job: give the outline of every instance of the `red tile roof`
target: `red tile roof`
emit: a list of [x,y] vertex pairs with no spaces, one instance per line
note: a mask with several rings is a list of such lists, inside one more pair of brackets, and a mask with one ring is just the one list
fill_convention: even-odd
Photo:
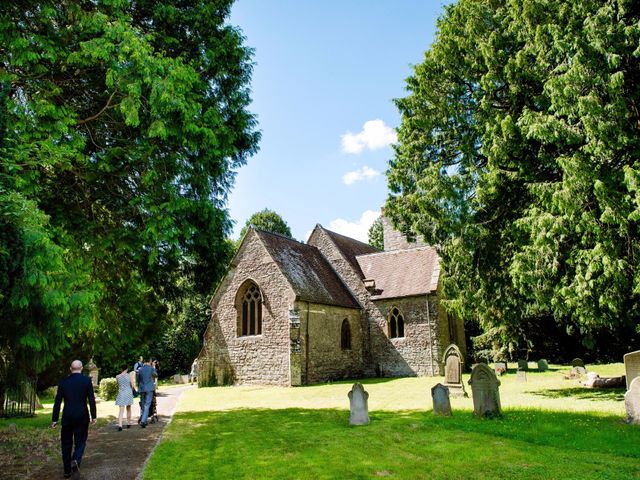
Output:
[[426,294],[437,289],[440,270],[439,263],[439,258],[436,251],[433,247],[428,246],[402,250],[397,250],[357,256],[356,259],[366,279],[374,279],[376,292],[371,296],[373,300]]

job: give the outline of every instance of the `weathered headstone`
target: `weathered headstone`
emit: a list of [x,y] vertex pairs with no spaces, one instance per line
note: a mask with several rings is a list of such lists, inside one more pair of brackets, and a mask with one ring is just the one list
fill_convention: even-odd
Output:
[[572,360],[571,365],[573,367],[580,367],[585,368],[585,365],[582,359],[578,358],[576,358]]
[[543,359],[540,359],[538,362],[538,371],[540,372],[544,372],[548,370],[549,368],[549,366],[547,360]]
[[93,386],[96,387],[99,385],[98,378],[99,380],[99,369],[94,362],[92,357],[87,364],[85,364],[82,371],[84,375],[89,376],[91,379]]
[[17,425],[14,423],[10,423],[8,427],[9,428],[9,432],[14,435],[17,434],[18,428],[17,430]]
[[433,410],[434,414],[444,416],[452,416],[451,407],[449,396],[449,388],[439,383],[438,382],[431,390],[433,406]]
[[494,371],[496,375],[496,376],[500,376],[506,374],[507,370],[507,363],[505,362],[495,362],[494,367]]
[[640,350],[631,352],[624,355],[624,361],[626,380],[626,384],[628,390],[633,379],[640,376]]
[[462,380],[462,369],[463,361],[461,353],[459,349],[455,344],[450,344],[445,350],[443,357],[443,362],[445,377],[445,381],[444,385],[448,388],[451,396],[467,396]]
[[517,363],[518,363],[518,370],[528,371],[528,361],[523,359],[519,359]]
[[625,401],[625,407],[627,415],[626,423],[640,424],[640,377],[635,377],[631,383],[624,397]]
[[481,417],[493,417],[501,415],[501,411],[499,391],[500,382],[493,371],[486,364],[479,364],[473,369],[469,383],[471,385],[474,408],[474,415]]
[[526,382],[527,380],[527,372],[524,370],[518,369],[517,372],[517,381],[520,382]]
[[586,370],[584,367],[578,366],[574,366],[576,367],[573,367],[570,374],[572,377],[581,376],[586,374]]
[[369,424],[368,407],[368,400],[369,394],[365,390],[361,383],[355,383],[348,395],[350,402],[350,425],[365,425]]

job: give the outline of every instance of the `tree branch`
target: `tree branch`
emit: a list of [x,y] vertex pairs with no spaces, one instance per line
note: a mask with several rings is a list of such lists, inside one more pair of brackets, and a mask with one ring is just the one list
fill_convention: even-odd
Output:
[[115,89],[113,93],[112,93],[104,107],[97,113],[96,114],[86,118],[82,120],[77,120],[77,125],[81,125],[89,122],[94,120],[100,116],[106,109],[110,107],[111,102],[114,96],[117,91],[117,89]]

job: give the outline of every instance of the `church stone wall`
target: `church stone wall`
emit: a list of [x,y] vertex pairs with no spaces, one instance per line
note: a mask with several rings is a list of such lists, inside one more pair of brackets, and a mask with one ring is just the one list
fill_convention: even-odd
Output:
[[399,250],[404,250],[423,246],[427,246],[420,238],[416,238],[414,242],[409,242],[404,234],[394,229],[389,217],[381,217],[383,226],[383,233],[384,251]]
[[[334,306],[321,305],[304,302],[298,302],[302,319],[300,328],[304,346],[301,358],[306,363],[302,368],[302,372],[306,373],[303,383],[313,384],[331,380],[362,377],[363,373],[362,342],[362,335],[360,310]],[[351,348],[344,351],[341,347],[341,340],[342,324],[345,319],[349,320],[351,335]]]
[[[438,357],[443,341],[441,340],[436,296],[430,295],[429,323],[426,319],[426,296],[413,297],[373,302],[360,277],[337,249],[330,238],[320,229],[316,229],[308,242],[317,247],[328,260],[362,306],[364,376],[380,375],[387,376],[439,375]],[[410,323],[409,331],[405,325],[405,335],[411,335],[402,339],[390,339],[388,335],[387,314],[394,304],[400,307],[405,317],[405,322]],[[432,349],[435,363],[432,359]]]
[[[423,295],[417,296],[373,301],[378,311],[374,323],[375,334],[372,333],[372,350],[376,372],[383,376],[433,376],[439,374],[439,357],[444,346],[442,330],[438,315],[438,305],[435,295]],[[394,307],[402,313],[404,320],[404,337],[394,338],[389,338],[388,321],[389,314]],[[429,309],[427,312],[427,297],[429,301]]]
[[[218,290],[211,302],[212,318],[205,336],[205,343],[200,356],[200,365],[210,371],[213,376],[210,383],[221,384],[232,383],[290,385],[289,353],[290,349],[288,311],[294,300],[294,294],[285,278],[271,258],[255,233],[251,231],[236,258],[237,263],[228,274],[224,282]],[[253,280],[261,290],[264,298],[262,335],[238,337],[237,332],[238,313],[235,305],[236,295],[239,289],[247,279]]]

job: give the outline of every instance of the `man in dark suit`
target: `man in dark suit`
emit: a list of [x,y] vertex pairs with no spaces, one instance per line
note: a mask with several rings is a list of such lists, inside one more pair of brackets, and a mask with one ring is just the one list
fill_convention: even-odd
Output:
[[[93,386],[90,378],[81,374],[83,366],[81,361],[75,359],[70,366],[71,375],[60,381],[55,399],[52,418],[52,427],[57,427],[61,404],[64,399],[64,406],[61,424],[61,446],[65,479],[71,477],[72,473],[78,472],[82,457],[85,449],[90,418],[87,406],[87,400],[91,411],[91,423],[96,423],[96,407]],[[75,442],[75,451],[71,454]]]
[[150,360],[148,360],[142,367],[138,369],[137,374],[138,392],[139,390],[141,401],[141,411],[140,424],[142,428],[146,428],[150,408],[153,397],[155,386],[154,378],[157,378],[157,373]]

